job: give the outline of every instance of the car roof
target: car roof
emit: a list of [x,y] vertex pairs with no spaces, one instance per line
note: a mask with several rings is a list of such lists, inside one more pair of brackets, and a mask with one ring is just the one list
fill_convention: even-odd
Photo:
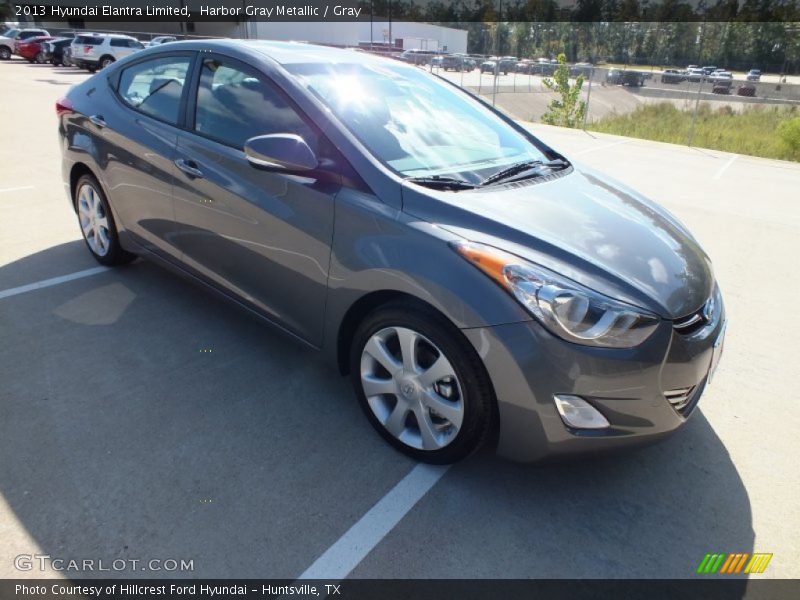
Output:
[[[206,50],[223,52],[227,50],[247,50],[258,53],[271,59],[282,65],[306,63],[326,63],[330,64],[343,63],[379,64],[384,66],[387,60],[391,59],[363,52],[357,52],[353,49],[345,49],[311,44],[303,42],[289,42],[254,40],[215,39],[179,41],[170,44],[168,51],[172,52],[181,47],[197,50]],[[417,52],[436,53],[429,50],[414,50]],[[392,60],[393,64],[404,64]]]

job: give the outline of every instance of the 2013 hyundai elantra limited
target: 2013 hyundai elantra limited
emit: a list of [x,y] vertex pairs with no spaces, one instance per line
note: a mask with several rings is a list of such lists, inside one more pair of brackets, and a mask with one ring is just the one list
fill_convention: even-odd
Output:
[[302,44],[222,40],[174,43],[128,56],[72,89],[57,103],[64,181],[89,250],[102,265],[119,265],[139,255],[157,259],[225,296],[312,348],[322,350],[351,380],[369,421],[388,442],[418,460],[440,463],[458,461],[490,441],[502,456],[522,461],[623,447],[661,438],[684,424],[711,378],[722,348],[726,316],[709,260],[692,235],[665,210],[604,175],[575,164],[478,99],[417,67],[361,53]]

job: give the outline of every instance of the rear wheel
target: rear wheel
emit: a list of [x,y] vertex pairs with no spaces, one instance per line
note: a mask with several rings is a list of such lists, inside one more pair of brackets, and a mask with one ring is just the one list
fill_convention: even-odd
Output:
[[396,302],[377,309],[362,322],[354,337],[350,359],[351,375],[356,394],[370,422],[383,438],[402,452],[420,461],[443,464],[459,461],[476,451],[486,439],[494,417],[494,395],[482,361],[460,331],[435,310],[409,302]]
[[39,64],[44,64],[47,62],[45,53],[43,52],[39,52],[36,56],[36,63]]
[[84,239],[90,251],[96,260],[104,265],[111,266],[129,263],[135,256],[121,248],[115,223],[107,200],[97,180],[92,175],[84,175],[79,180],[75,189],[75,201],[79,222]]
[[11,51],[8,47],[4,46],[0,46],[0,60],[9,60],[11,57]]
[[111,65],[115,60],[113,57],[109,56],[106,56],[102,57],[99,64],[101,70]]

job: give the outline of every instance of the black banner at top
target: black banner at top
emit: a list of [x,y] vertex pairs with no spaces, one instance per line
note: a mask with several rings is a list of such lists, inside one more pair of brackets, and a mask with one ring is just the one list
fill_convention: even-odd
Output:
[[271,0],[129,0],[123,3],[110,0],[27,0],[22,2],[10,2],[10,8],[0,5],[6,19],[25,21],[33,20],[63,22],[86,20],[110,22],[265,21],[281,22],[300,21],[350,22],[355,21],[400,21],[446,23],[450,24],[484,22],[728,22],[796,22],[800,28],[800,0]]

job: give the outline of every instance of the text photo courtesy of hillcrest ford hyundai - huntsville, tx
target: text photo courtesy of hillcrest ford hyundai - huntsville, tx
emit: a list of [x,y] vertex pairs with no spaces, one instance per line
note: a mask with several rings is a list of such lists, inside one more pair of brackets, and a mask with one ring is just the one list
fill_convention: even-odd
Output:
[[794,458],[800,446],[792,424],[800,412],[793,376],[799,327],[792,317],[800,276],[795,262],[800,206],[800,8],[764,6],[761,13],[692,7],[679,22],[643,3],[632,13],[548,4],[551,11],[502,3],[354,2],[331,3],[138,3],[112,8],[93,2],[0,3],[0,134],[0,332],[0,598],[161,597],[603,597],[782,598],[797,595],[800,498]]

